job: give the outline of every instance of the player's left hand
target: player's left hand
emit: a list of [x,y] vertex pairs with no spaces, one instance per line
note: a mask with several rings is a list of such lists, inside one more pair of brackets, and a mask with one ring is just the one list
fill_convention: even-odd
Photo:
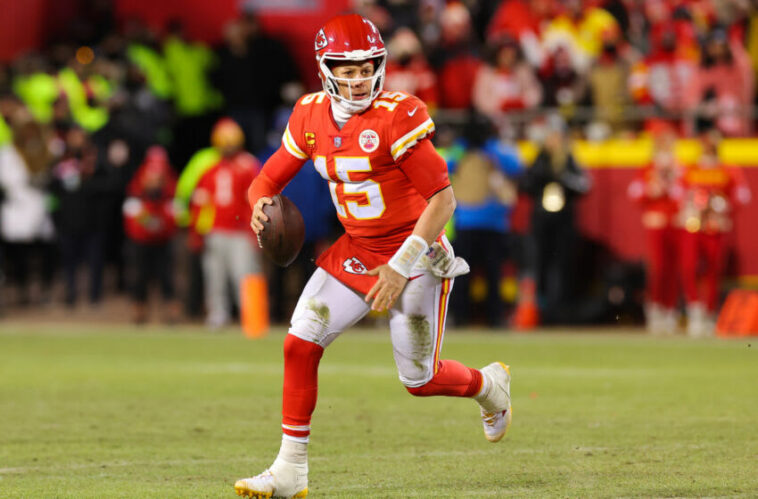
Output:
[[375,311],[381,311],[390,309],[402,292],[408,280],[389,266],[386,263],[366,272],[369,276],[379,275],[379,279],[370,290],[364,299],[368,304],[373,299],[371,309]]

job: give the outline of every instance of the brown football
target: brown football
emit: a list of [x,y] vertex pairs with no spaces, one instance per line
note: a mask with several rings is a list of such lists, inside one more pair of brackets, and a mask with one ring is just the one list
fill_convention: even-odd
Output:
[[264,205],[263,212],[270,220],[262,223],[264,228],[259,235],[259,241],[265,255],[279,266],[286,267],[294,261],[299,253],[304,243],[305,231],[304,221],[299,210],[293,202],[283,195],[275,195],[272,199],[274,204]]

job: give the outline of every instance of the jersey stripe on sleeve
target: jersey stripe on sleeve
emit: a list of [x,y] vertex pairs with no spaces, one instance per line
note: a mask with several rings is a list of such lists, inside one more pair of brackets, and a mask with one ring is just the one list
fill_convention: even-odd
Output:
[[287,127],[283,135],[282,139],[282,143],[287,151],[292,155],[297,158],[303,160],[308,159],[308,156],[299,148],[291,134],[289,128],[288,124]]
[[391,147],[391,152],[393,159],[397,161],[408,149],[412,147],[422,138],[426,135],[434,131],[435,127],[431,118],[429,118],[420,125],[409,132],[394,142]]

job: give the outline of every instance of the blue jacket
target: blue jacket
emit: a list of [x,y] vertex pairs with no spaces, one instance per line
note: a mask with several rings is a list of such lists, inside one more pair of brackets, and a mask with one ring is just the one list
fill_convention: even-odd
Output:
[[[510,214],[513,206],[503,204],[494,196],[487,199],[483,204],[465,204],[459,202],[454,214],[456,230],[490,230],[503,233],[507,233],[510,229]],[[481,150],[503,174],[512,179],[519,176],[523,170],[523,166],[514,148],[493,138],[485,142]],[[448,168],[451,174],[455,171],[459,158],[451,157],[448,160]]]

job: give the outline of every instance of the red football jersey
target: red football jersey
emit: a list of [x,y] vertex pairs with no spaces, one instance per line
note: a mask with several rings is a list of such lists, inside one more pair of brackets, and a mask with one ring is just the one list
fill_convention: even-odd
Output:
[[[653,229],[659,229],[670,226],[678,210],[678,201],[675,197],[675,191],[679,188],[678,184],[681,173],[679,166],[670,170],[656,168],[654,164],[648,164],[630,185],[628,191],[631,198],[639,203],[643,210],[642,220],[644,228]],[[650,190],[651,185],[657,185],[659,189]]]
[[203,175],[197,185],[192,198],[193,211],[198,212],[204,208],[212,207],[213,213],[212,227],[207,229],[226,231],[249,232],[249,227],[252,211],[246,200],[246,190],[260,169],[260,164],[254,156],[246,152],[241,152],[230,158],[223,158]]
[[424,102],[404,92],[384,92],[380,94],[366,111],[351,117],[341,130],[336,124],[330,110],[330,100],[324,92],[305,95],[296,104],[283,137],[283,146],[289,154],[302,161],[312,159],[319,174],[327,181],[338,216],[353,244],[359,248],[380,255],[391,256],[412,231],[430,196],[449,185],[447,175],[421,175],[403,171],[403,157],[421,141],[431,137],[435,129]]
[[727,232],[732,229],[732,216],[736,205],[745,205],[749,203],[751,198],[751,192],[740,171],[720,164],[712,167],[706,167],[699,165],[693,165],[685,170],[682,180],[684,192],[682,196],[679,217],[679,224],[690,232],[704,232],[708,233]]

